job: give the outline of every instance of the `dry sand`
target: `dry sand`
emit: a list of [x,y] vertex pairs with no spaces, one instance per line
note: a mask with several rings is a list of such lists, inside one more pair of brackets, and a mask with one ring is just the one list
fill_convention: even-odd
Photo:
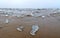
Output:
[[[56,13],[55,16],[51,15],[52,16],[46,16],[45,18],[39,17],[33,18],[35,17],[28,17],[20,18],[9,16],[11,17],[5,17],[1,16],[3,17],[0,16],[0,34],[0,38],[60,38],[60,15],[59,17]],[[33,36],[29,34],[31,30],[31,26],[34,24],[38,24],[40,28],[39,27],[39,31],[35,34],[37,35]],[[20,32],[17,30],[15,29],[19,26],[21,25],[24,26],[24,31]],[[10,22],[7,24],[5,24],[5,22],[1,20],[1,19],[5,19],[6,18],[10,19]],[[12,19],[12,20],[11,21],[11,19]]]

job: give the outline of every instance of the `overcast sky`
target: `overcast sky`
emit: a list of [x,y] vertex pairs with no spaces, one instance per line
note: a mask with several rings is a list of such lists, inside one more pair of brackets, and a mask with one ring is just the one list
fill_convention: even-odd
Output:
[[0,0],[0,8],[60,8],[60,0]]

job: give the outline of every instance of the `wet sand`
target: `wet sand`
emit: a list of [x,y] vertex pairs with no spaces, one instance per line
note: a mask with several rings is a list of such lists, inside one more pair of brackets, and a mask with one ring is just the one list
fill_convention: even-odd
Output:
[[[52,16],[46,16],[45,18],[39,17],[34,18],[36,17],[23,17],[25,18],[18,17],[20,18],[16,17],[11,17],[13,16],[7,17],[2,17],[4,16],[1,17],[0,15],[1,18],[0,19],[0,38],[60,38],[60,16],[59,16],[56,14],[55,16],[51,15]],[[39,30],[36,34],[35,36],[30,35],[31,27],[31,26],[35,24],[38,24],[40,28],[39,29]],[[20,32],[17,30],[15,29],[19,26],[21,26],[19,25],[24,26],[24,31]],[[10,19],[10,22],[7,24],[5,24],[5,22],[1,20],[2,18],[4,20],[6,18]],[[11,21],[11,19],[12,19],[12,20]]]

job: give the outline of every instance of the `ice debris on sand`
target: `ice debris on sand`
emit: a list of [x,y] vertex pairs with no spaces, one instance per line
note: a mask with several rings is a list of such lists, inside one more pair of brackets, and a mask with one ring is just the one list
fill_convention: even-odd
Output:
[[7,18],[5,22],[6,24],[10,22],[9,21]]
[[39,29],[39,26],[38,25],[34,25],[33,24],[32,29],[30,33],[32,35],[36,35],[36,33]]
[[22,32],[24,27],[23,26],[20,26],[16,29],[21,32],[21,30]]

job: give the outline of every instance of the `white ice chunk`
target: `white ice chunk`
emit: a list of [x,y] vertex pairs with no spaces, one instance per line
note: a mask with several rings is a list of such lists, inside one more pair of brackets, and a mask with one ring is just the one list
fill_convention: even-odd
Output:
[[17,17],[20,17],[18,14]]
[[52,13],[56,13],[58,12],[54,12]]
[[8,23],[9,21],[10,20],[6,19],[5,23]]
[[4,15],[7,16],[9,15]]
[[43,19],[45,16],[42,16]]
[[31,12],[31,16],[34,16],[33,12],[32,14]]
[[22,32],[24,27],[23,26],[20,26],[16,29],[21,32],[21,30]]
[[36,35],[37,30],[38,32],[39,26],[38,25],[34,25],[33,24],[32,29],[30,33],[32,35]]

